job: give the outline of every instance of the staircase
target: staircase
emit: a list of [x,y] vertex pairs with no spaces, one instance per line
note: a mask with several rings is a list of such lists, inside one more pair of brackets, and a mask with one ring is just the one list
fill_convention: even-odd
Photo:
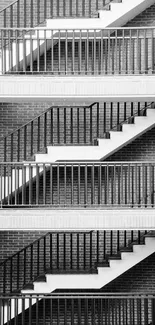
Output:
[[[107,249],[104,245],[104,259],[101,263],[96,255],[97,261],[91,265],[96,265],[96,272],[93,267],[91,273],[89,268],[84,271],[75,269],[76,271],[62,268],[56,269],[50,269],[43,272],[43,268],[35,281],[25,285],[21,292],[25,295],[42,293],[47,294],[58,289],[99,289],[131,268],[155,252],[155,235],[153,231],[142,235],[138,231],[138,239],[133,240],[133,231],[131,232],[132,242],[131,240],[127,246],[125,238],[125,247],[119,246],[121,237],[117,237],[118,241],[114,243],[117,246],[118,250],[116,255],[106,255]],[[95,232],[90,233],[73,234],[57,234],[53,235],[60,239],[61,235],[65,238],[64,242],[67,246],[66,238],[74,238],[69,236],[77,236],[78,241],[80,236],[84,236],[86,245],[87,239],[86,241],[87,236],[91,238],[90,245],[92,245],[92,240]],[[47,240],[51,238],[51,234],[50,233],[41,238],[44,244],[43,248],[40,247],[40,252],[44,251],[44,252],[48,251]],[[17,304],[16,300],[12,299],[11,304],[11,318],[13,319],[16,311],[15,304]],[[23,311],[23,305],[20,299],[18,301],[18,315]],[[97,245],[101,245],[100,239],[102,234],[99,235],[98,231],[95,243],[97,239]],[[25,309],[29,308],[29,299],[25,299],[25,303],[24,307]],[[35,245],[38,247],[39,239],[33,244],[26,249],[29,249]],[[48,264],[48,257],[45,253],[45,263],[43,259],[44,268],[46,265],[46,261]],[[32,305],[36,303],[35,297],[31,302]],[[87,257],[87,250],[84,250],[84,256]],[[7,321],[7,308],[4,317]],[[114,232],[110,232],[112,237],[114,236]],[[89,255],[93,262],[93,255]],[[94,249],[90,252],[94,254]],[[126,230],[124,233],[126,239]],[[77,258],[81,258],[78,254]],[[68,255],[64,254],[65,258]],[[107,241],[108,243],[109,238],[108,236]],[[58,251],[54,253],[58,254]],[[17,253],[16,259],[19,253]],[[25,266],[27,263],[25,260]],[[110,249],[112,249],[112,245]],[[66,254],[66,247],[65,252]]]
[[122,130],[117,132],[113,130],[109,131],[109,135],[108,139],[97,139],[97,146],[92,147],[80,146],[70,148],[69,146],[65,146],[65,152],[62,147],[58,146],[47,146],[47,154],[35,154],[35,162],[44,162],[67,161],[94,160],[103,160],[133,141],[140,136],[155,126],[155,110],[148,107],[146,116],[136,116],[132,117],[127,120],[128,123],[122,123]]

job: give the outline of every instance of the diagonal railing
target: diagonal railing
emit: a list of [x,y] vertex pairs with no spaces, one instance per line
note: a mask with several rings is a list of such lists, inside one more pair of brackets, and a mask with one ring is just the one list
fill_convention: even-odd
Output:
[[45,152],[47,146],[52,145],[90,145],[97,144],[96,139],[99,138],[109,137],[109,131],[113,129],[120,130],[123,123],[130,123],[134,118],[136,116],[148,111],[146,109],[151,107],[151,103],[125,103],[127,102],[121,103],[108,103],[104,103],[94,103],[89,106],[61,106],[51,107],[41,114],[21,127],[12,132],[0,140],[1,159],[5,162],[8,162],[32,160],[34,155],[38,152]]
[[44,281],[45,273],[55,273],[59,274],[66,273],[96,273],[98,265],[104,262],[106,267],[108,264],[108,258],[120,255],[121,249],[126,249],[126,247],[132,248],[132,244],[136,242],[138,245],[143,244],[144,238],[148,231],[126,230],[123,231],[115,230],[110,231],[76,232],[50,232],[30,244],[10,257],[0,264],[0,292],[4,294],[15,292],[18,292],[25,287],[33,288],[32,283],[41,276],[42,281]]
[[16,0],[9,5],[0,11],[0,26],[5,28],[6,27],[25,27],[23,28],[30,27],[34,27],[44,22],[46,19],[53,18],[85,18],[98,17],[98,10],[103,10],[104,6],[111,2],[111,0],[75,0],[77,1],[69,0],[67,1],[61,0]]

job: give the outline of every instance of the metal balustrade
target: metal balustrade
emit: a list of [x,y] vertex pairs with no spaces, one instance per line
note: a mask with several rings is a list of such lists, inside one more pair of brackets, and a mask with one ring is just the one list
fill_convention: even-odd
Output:
[[138,293],[103,293],[99,292],[95,293],[94,292],[72,293],[65,292],[63,293],[42,294],[30,295],[0,295],[1,320],[1,324],[19,324],[23,325],[34,324],[47,324],[47,322],[51,324],[77,324],[81,325],[92,324],[103,324],[122,325],[126,324],[143,325],[153,325],[155,322],[155,295],[151,293],[146,294]]
[[147,108],[150,108],[152,104],[140,102],[134,103],[133,102],[109,103],[94,103],[89,106],[62,106],[51,107],[41,114],[26,124],[9,134],[0,141],[1,155],[1,160],[8,162],[28,160],[33,160],[34,155],[38,152],[45,152],[47,146],[60,145],[97,145],[97,138],[109,138],[109,130],[121,130],[121,125],[124,123],[129,123],[133,122],[135,116],[147,115]]
[[125,207],[154,207],[155,197],[155,164],[152,162],[89,162],[67,162],[45,163],[0,163],[0,197],[1,207],[9,208],[14,206],[18,207],[27,206],[27,207],[48,206],[52,208],[90,208]]
[[4,9],[0,11],[0,22],[1,20],[0,26],[5,28],[6,27],[34,27],[40,24],[49,18],[62,18],[60,17],[71,18],[71,17],[76,18],[81,17],[86,18],[97,17],[98,11],[104,8],[104,6],[111,2],[110,0],[74,0],[76,1],[70,0],[17,0],[14,1]]
[[34,29],[0,29],[1,63],[0,70],[2,74],[35,74],[66,75],[85,75],[90,76],[94,75],[121,74],[153,74],[155,70],[154,48],[155,30],[153,27],[143,28],[141,27],[137,28],[116,28],[84,30],[81,29],[53,30],[41,27]]
[[109,231],[73,232],[50,232],[33,242],[5,260],[0,265],[0,292],[7,293],[18,292],[27,286],[32,284],[37,278],[38,282],[41,275],[44,282],[45,277],[45,273],[51,274],[82,274],[97,273],[97,266],[101,263],[105,263],[105,266],[108,266],[108,258],[120,255],[120,249],[128,247],[130,248],[133,243],[144,244],[144,238],[148,231],[126,230],[123,231],[115,230]]

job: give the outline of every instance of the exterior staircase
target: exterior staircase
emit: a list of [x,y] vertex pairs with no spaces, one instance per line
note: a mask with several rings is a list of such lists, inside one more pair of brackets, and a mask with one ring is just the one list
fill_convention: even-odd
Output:
[[[29,308],[29,299],[26,299],[26,295],[32,294],[36,295],[40,293],[48,294],[58,289],[99,289],[113,280],[155,252],[155,232],[150,232],[145,235],[143,235],[140,241],[137,240],[130,243],[131,245],[120,248],[117,254],[118,255],[110,256],[105,260],[101,263],[97,262],[96,264],[97,272],[89,273],[91,272],[85,272],[85,274],[80,274],[71,272],[58,270],[56,271],[48,270],[43,274],[38,276],[35,282],[29,284],[25,286],[21,293],[25,295],[25,303],[24,308],[25,310]],[[17,302],[13,298],[11,301],[11,313],[10,318],[13,319],[15,315],[15,310],[17,307]],[[23,311],[22,299],[18,299],[18,315]],[[3,316],[4,320],[7,320],[7,306],[5,312],[5,308],[3,308],[4,314]],[[36,299],[32,297],[31,305],[36,304]]]
[[109,131],[109,135],[108,139],[97,139],[97,146],[90,147],[88,146],[77,146],[69,147],[71,146],[66,146],[64,151],[63,147],[57,146],[47,146],[47,154],[35,154],[35,162],[44,162],[67,161],[94,160],[103,160],[133,141],[140,136],[155,126],[155,110],[151,108],[147,108],[147,116],[135,116],[128,119],[127,122],[122,124],[122,130],[117,132],[113,130]]
[[[43,55],[46,47],[46,51],[50,50],[51,46],[53,48],[58,42],[60,37],[60,39],[66,35],[66,30],[68,30],[67,34],[67,38],[73,39],[73,31],[76,31],[76,38],[87,38],[91,32],[92,28],[98,30],[99,34],[101,29],[108,27],[120,27],[136,16],[143,11],[148,7],[155,3],[155,0],[122,0],[122,2],[118,1],[110,2],[109,9],[111,10],[104,10],[99,12],[99,18],[71,19],[47,19],[45,22],[45,26],[48,30],[37,30],[38,27],[33,28],[32,30],[27,32],[23,30],[22,34],[23,40],[21,39],[18,45],[18,52],[17,49],[17,35],[15,36],[15,40],[10,42],[8,33],[8,45],[2,46],[2,50],[0,60],[0,75],[4,70],[6,74],[7,73],[13,71],[22,71],[23,65],[26,68],[36,60],[38,56]],[[10,63],[10,45],[12,56]],[[89,30],[89,33],[84,31]],[[61,25],[61,32],[59,30]],[[72,31],[68,31],[71,29]]]

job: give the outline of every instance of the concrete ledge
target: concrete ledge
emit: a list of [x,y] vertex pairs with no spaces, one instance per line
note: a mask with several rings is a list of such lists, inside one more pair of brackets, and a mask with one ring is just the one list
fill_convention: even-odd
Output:
[[55,100],[55,101],[63,99],[72,100],[78,99],[89,101],[103,99],[108,101],[113,100],[119,101],[136,100],[155,101],[155,76],[151,75],[130,76],[126,75],[116,76],[115,75],[109,76],[72,76],[67,77],[55,76],[10,76],[0,76],[0,102],[7,102],[15,100],[18,101],[44,100],[48,101]]
[[147,229],[155,229],[155,213],[154,209],[140,209],[135,209],[105,210],[61,210],[39,209],[8,209],[0,210],[0,229],[3,230],[58,230],[97,230],[101,229],[105,230],[120,229],[129,229],[133,230],[136,229],[140,230]]

